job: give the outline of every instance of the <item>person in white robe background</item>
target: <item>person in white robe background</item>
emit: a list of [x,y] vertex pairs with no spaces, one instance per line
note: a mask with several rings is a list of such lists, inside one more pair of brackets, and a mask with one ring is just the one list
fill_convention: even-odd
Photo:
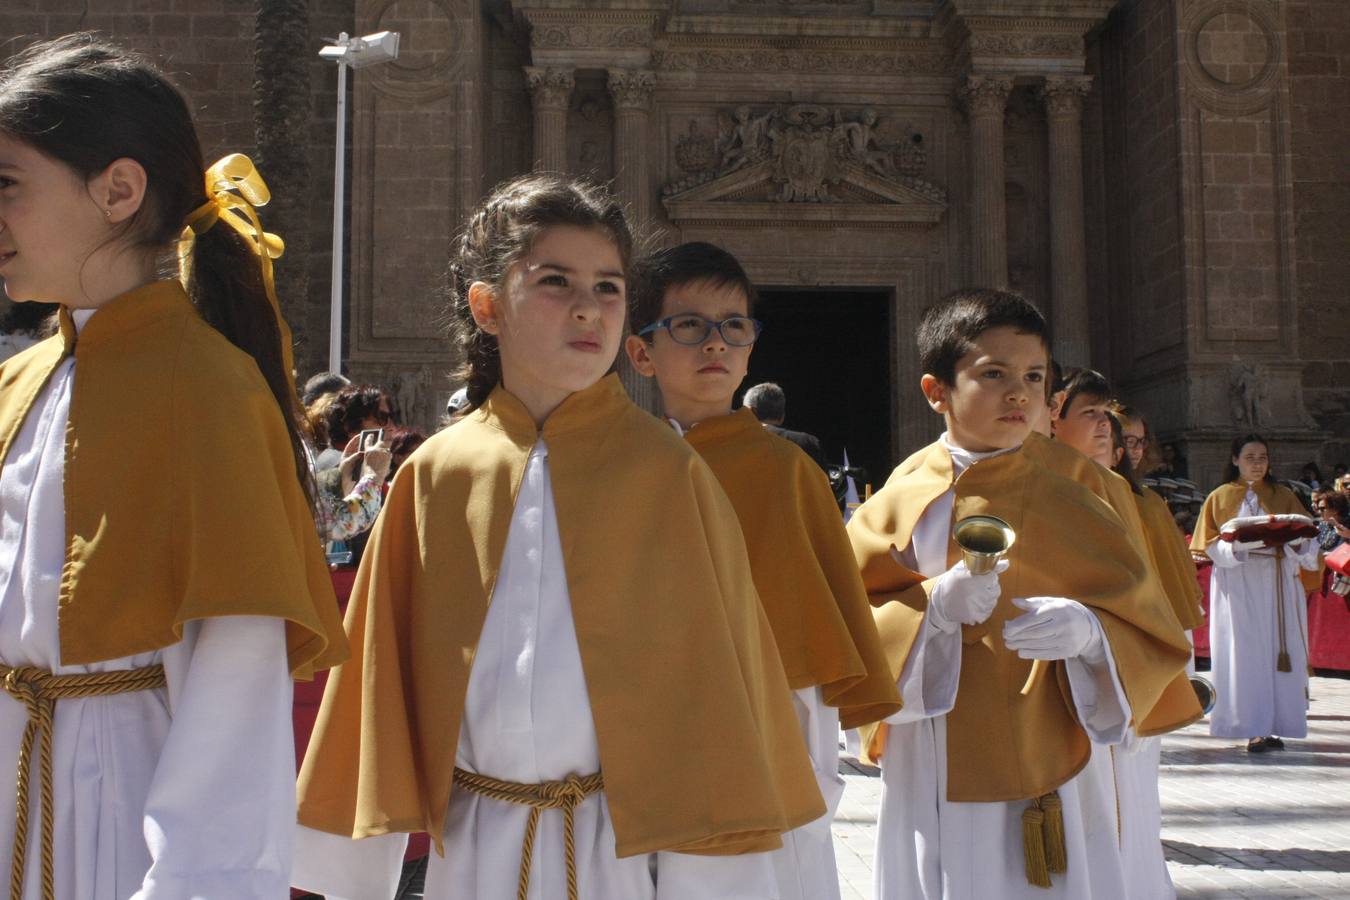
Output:
[[[182,95],[143,57],[90,35],[74,35],[23,50],[0,69],[0,275],[11,300],[60,303],[61,333],[0,364],[0,772],[19,775],[17,790],[0,791],[0,858],[9,859],[21,900],[164,900],[281,897],[287,891],[294,812],[290,673],[333,662],[345,646],[300,473],[304,458],[282,361],[290,357],[251,242],[221,226],[188,255],[202,273],[237,267],[242,287],[187,278],[188,289],[156,274],[196,208],[221,209],[204,165],[194,128]],[[233,538],[245,558],[238,581],[219,577]],[[228,335],[211,326],[225,306],[236,312]],[[87,680],[114,687],[109,696],[78,695]],[[241,332],[240,322],[264,323],[259,336]],[[201,422],[206,409],[224,428]]]
[[1192,551],[1204,553],[1213,563],[1210,594],[1210,630],[1212,677],[1217,697],[1210,721],[1211,736],[1248,738],[1248,752],[1284,749],[1282,737],[1306,738],[1308,694],[1308,645],[1306,593],[1299,579],[1300,568],[1315,572],[1320,566],[1316,538],[1305,538],[1274,549],[1259,542],[1225,541],[1218,531],[1232,518],[1266,515],[1307,514],[1296,495],[1271,477],[1268,443],[1254,433],[1234,439],[1225,482],[1206,498],[1192,541]]

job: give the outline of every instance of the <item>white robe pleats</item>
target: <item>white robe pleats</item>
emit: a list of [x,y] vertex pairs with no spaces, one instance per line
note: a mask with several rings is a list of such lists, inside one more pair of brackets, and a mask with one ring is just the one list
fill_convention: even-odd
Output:
[[[458,767],[509,782],[536,783],[600,772],[599,751],[573,619],[544,442],[540,439],[529,458],[512,517],[502,564],[471,670],[456,758]],[[575,847],[579,896],[591,900],[777,900],[773,868],[766,853],[716,857],[663,852],[619,859],[604,792],[585,799],[575,810]],[[529,808],[454,790],[444,831],[446,857],[431,856],[426,881],[425,900],[501,900],[515,898]],[[395,834],[354,840],[301,827],[296,840],[295,885],[348,900],[382,900],[394,896],[407,835]],[[567,900],[562,812],[556,810],[541,813],[531,865],[529,900]]]
[[[47,384],[18,433],[0,470],[0,662],[12,667],[33,666],[60,674],[101,672],[164,664],[167,688],[111,696],[57,701],[52,740],[56,900],[203,900],[285,897],[294,817],[294,754],[290,712],[291,694],[283,623],[275,618],[243,617],[189,623],[180,642],[162,650],[85,666],[61,665],[57,599],[65,551],[63,475],[70,392],[76,375],[73,360],[67,360]],[[0,776],[9,787],[0,791],[0,861],[10,861],[15,823],[14,776],[27,713],[23,704],[0,692]],[[37,900],[41,895],[38,764],[34,759],[30,784],[29,838],[23,898]],[[91,314],[76,312],[80,326]]]

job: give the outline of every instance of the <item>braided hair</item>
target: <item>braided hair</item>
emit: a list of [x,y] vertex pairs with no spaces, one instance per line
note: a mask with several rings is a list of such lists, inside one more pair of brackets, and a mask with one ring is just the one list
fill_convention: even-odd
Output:
[[470,409],[479,408],[503,378],[497,337],[482,330],[474,320],[469,302],[470,286],[477,281],[502,291],[509,268],[526,256],[542,232],[551,227],[568,226],[598,230],[614,242],[626,272],[630,266],[634,240],[620,204],[601,188],[584,181],[551,174],[531,174],[499,184],[471,216],[456,243],[446,279],[451,334],[463,356],[463,365],[457,374],[464,380]]

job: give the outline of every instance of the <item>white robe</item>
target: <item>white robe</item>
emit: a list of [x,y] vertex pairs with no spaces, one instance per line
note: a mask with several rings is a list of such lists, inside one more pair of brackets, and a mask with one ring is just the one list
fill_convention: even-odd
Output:
[[[457,767],[505,780],[532,784],[600,771],[598,747],[571,609],[545,447],[541,438],[530,455],[511,520],[503,560],[470,674],[456,757]],[[768,853],[715,857],[663,852],[620,859],[604,792],[587,797],[575,810],[575,849],[579,895],[587,900],[777,900],[773,870]],[[501,900],[516,897],[522,845],[530,809],[455,789],[444,829],[445,858],[432,854],[426,875],[425,900]],[[356,840],[300,827],[297,835],[293,884],[329,896],[368,900],[394,897],[408,835],[392,834]],[[563,812],[555,810],[540,814],[531,867],[529,900],[566,900]]]
[[793,697],[794,705],[818,786],[826,803],[826,812],[814,821],[783,834],[783,847],[771,853],[781,900],[839,900],[840,892],[831,825],[844,791],[844,780],[839,774],[839,709],[825,705],[820,687],[795,690]]
[[[831,825],[844,791],[844,780],[839,774],[839,710],[825,705],[821,689],[817,686],[794,691],[793,703],[816,780],[826,805],[826,812],[817,819],[783,835],[783,847],[771,853],[781,900],[839,900],[840,892]],[[678,421],[668,417],[667,421],[682,438],[688,433]]]
[[[1317,542],[1303,541],[1304,556],[1294,552],[1299,544],[1286,545],[1286,558],[1279,564],[1283,586],[1286,644],[1292,672],[1277,672],[1279,637],[1277,614],[1276,562],[1268,550],[1252,552],[1234,549],[1232,543],[1216,539],[1205,549],[1213,563],[1210,598],[1211,679],[1215,685],[1216,701],[1210,720],[1211,736],[1235,738],[1249,738],[1273,735],[1300,738],[1307,737],[1308,643],[1306,593],[1299,580],[1299,568],[1317,569]],[[1254,492],[1249,490],[1237,515],[1242,516],[1265,515]]]
[[[13,442],[0,473],[0,661],[9,666],[34,666],[60,674],[101,672],[164,664],[168,687],[106,697],[58,700],[52,741],[54,812],[54,879],[56,900],[237,900],[285,896],[294,814],[294,755],[284,625],[279,619],[240,617],[189,623],[180,642],[162,650],[84,666],[60,664],[57,601],[65,550],[64,493],[65,435],[75,361],[67,360],[44,388]],[[28,715],[23,705],[0,691],[0,775],[7,787],[0,791],[0,860],[10,861],[14,831],[17,758]],[[31,766],[29,834],[24,899],[41,897],[39,767],[35,757]],[[79,311],[76,322],[82,326],[90,314]]]
[[[1053,875],[1051,889],[1029,885],[1025,872],[1021,820],[1027,801],[977,803],[948,801],[946,715],[955,706],[963,648],[960,630],[944,634],[926,620],[898,682],[905,708],[887,720],[889,731],[881,763],[883,788],[877,838],[875,878],[876,900],[1127,900],[1117,834],[1116,797],[1109,753],[1094,751],[1085,769],[1058,789],[1062,800],[1068,864],[1066,874]],[[1079,718],[1092,741],[1106,745],[1121,740],[1131,714],[1108,648],[1105,664],[1093,667],[1076,658],[1066,664]],[[925,510],[904,553],[905,564],[929,578],[945,572],[954,493],[951,489]],[[972,454],[947,443],[957,473],[990,454]]]
[[1127,882],[1127,893],[1131,900],[1173,900],[1176,895],[1166,864],[1161,841],[1161,809],[1158,785],[1158,773],[1162,736],[1141,738],[1131,732],[1126,742],[1107,748],[1093,747],[1094,753],[1106,753],[1113,768],[1119,805],[1121,851]]

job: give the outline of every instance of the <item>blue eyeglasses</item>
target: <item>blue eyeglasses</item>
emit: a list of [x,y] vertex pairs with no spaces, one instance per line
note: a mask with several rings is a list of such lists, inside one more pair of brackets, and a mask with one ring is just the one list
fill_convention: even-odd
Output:
[[695,346],[704,343],[715,328],[724,342],[729,346],[742,347],[753,345],[761,333],[762,325],[758,320],[744,316],[732,316],[720,321],[712,321],[695,314],[682,314],[671,316],[651,324],[640,331],[638,336],[645,336],[663,328],[667,330],[673,340],[684,345]]

